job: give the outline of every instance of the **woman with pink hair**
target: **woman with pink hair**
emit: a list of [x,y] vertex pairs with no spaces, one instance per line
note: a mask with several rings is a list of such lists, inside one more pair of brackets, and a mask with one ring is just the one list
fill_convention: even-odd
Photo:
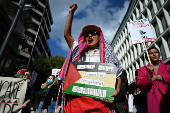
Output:
[[[71,35],[71,30],[73,17],[75,12],[77,8],[77,5],[78,4],[74,3],[70,5],[69,13],[64,32],[64,35],[67,43],[70,49],[70,52],[59,74],[60,78],[64,80],[68,67],[69,62],[73,61],[82,62],[92,62],[109,63],[113,63],[117,66],[118,70],[116,76],[116,84],[116,88],[115,92],[109,97],[116,97],[117,95],[120,91],[121,80],[120,76],[123,70],[118,59],[113,51],[112,47],[108,44],[104,38],[103,33],[100,27],[93,25],[88,25],[83,28],[78,38],[78,42],[75,41]],[[78,113],[107,113],[111,110],[109,110],[113,105],[113,101],[112,103],[109,99],[108,102],[104,97],[104,100],[100,99],[95,99],[88,97],[72,95],[68,95],[68,97],[65,109],[65,113],[73,113],[77,112]]]

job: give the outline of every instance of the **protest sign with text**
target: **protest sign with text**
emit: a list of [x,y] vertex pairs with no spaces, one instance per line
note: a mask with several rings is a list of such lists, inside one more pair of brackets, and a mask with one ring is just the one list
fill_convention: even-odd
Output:
[[30,80],[31,84],[34,84],[35,81],[38,75],[39,74],[35,71],[33,71],[32,74],[32,76]]
[[55,68],[53,69],[52,70],[52,75],[56,75],[54,76],[58,75],[59,71],[60,73],[60,69]]
[[101,63],[91,62],[71,62],[69,66],[66,79],[64,84],[63,93],[81,96],[84,96],[97,99],[103,98],[105,97],[108,101],[108,98],[112,101],[115,99],[110,95],[114,93],[115,89],[116,78],[117,68],[114,64]]
[[133,21],[127,23],[131,37],[133,45],[134,44],[136,44],[146,42],[151,42],[155,41],[155,37],[154,39],[153,35],[148,19],[142,19]]
[[11,113],[15,112],[20,113],[21,111],[21,107],[23,103],[25,96],[27,85],[27,81],[22,81],[24,80],[20,78],[4,77],[0,77],[0,109],[1,113]]

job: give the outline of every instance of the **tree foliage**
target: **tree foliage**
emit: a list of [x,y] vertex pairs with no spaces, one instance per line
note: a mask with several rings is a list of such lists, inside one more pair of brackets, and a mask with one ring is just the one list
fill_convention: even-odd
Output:
[[65,60],[66,59],[62,56],[57,55],[54,57],[49,58],[45,58],[44,55],[40,55],[39,57],[32,62],[32,70],[36,71],[38,74],[37,78],[35,82],[35,87],[36,89],[40,89],[41,84],[45,82],[46,81],[48,76],[51,75],[53,67],[54,68],[58,68],[59,70],[62,66]]

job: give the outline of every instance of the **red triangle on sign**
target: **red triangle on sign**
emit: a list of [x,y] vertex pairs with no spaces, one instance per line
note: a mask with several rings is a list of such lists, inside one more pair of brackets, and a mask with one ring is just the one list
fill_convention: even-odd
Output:
[[0,102],[1,103],[6,103],[4,99]]
[[17,100],[13,102],[15,103],[13,104],[18,104]]
[[82,78],[80,74],[77,70],[72,63],[71,61],[68,69],[68,70],[66,79],[64,84],[63,91],[73,84],[74,83],[81,78]]
[[12,101],[10,100],[6,103],[12,103]]

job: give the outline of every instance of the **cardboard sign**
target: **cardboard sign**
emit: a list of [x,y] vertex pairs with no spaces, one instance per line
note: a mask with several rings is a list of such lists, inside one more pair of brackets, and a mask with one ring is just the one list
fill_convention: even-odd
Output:
[[98,99],[103,98],[105,97],[108,101],[108,98],[112,101],[115,99],[110,95],[114,93],[115,89],[116,78],[117,68],[114,64],[101,63],[91,62],[71,62],[69,66],[66,79],[64,84],[63,93],[81,96],[84,96],[93,98]]
[[134,44],[136,44],[146,42],[152,42],[156,40],[154,39],[153,35],[148,19],[141,19],[139,20],[132,21],[127,23],[131,37],[133,45]]
[[3,113],[11,113],[15,112],[17,113],[21,113],[21,107],[23,103],[25,96],[27,85],[27,81],[23,81],[23,79],[19,78],[4,77],[0,77],[0,112]]
[[31,84],[34,84],[35,81],[38,75],[39,74],[35,71],[33,71],[32,74],[32,76],[30,80]]

